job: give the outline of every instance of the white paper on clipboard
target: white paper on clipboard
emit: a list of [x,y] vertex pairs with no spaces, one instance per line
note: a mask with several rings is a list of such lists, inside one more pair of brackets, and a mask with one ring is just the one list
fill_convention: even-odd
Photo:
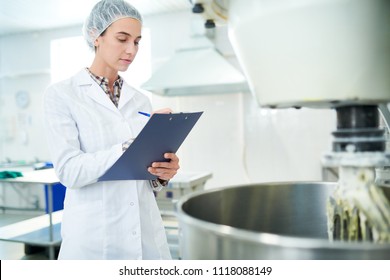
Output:
[[176,153],[179,148],[202,114],[204,112],[194,112],[192,113],[153,114],[145,126],[124,153],[106,173],[97,180],[100,181],[125,180],[149,180],[156,179],[156,176],[150,174],[147,170],[153,162],[163,162],[168,160],[163,157],[166,152]]

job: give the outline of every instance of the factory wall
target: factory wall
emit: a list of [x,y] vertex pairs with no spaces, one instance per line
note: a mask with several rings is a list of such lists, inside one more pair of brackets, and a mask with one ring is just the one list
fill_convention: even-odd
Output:
[[[43,124],[42,96],[45,89],[50,83],[50,42],[54,39],[69,36],[74,36],[80,32],[80,27],[42,32],[24,33],[0,37],[0,79],[2,87],[0,93],[0,120],[1,124],[0,135],[0,162],[8,158],[13,161],[25,161],[48,160],[49,156],[44,135]],[[17,106],[16,96],[19,91],[24,91],[28,92],[30,100],[27,107],[21,108]]]
[[[321,166],[320,161],[322,154],[330,149],[330,134],[335,124],[334,112],[330,110],[298,109],[275,110],[260,108],[250,93],[236,93],[215,95],[172,97],[163,97],[152,94],[151,98],[154,108],[170,107],[175,111],[204,111],[204,114],[179,151],[181,162],[181,172],[212,172],[213,176],[207,183],[206,188],[211,188],[259,182],[308,180],[321,180]],[[68,28],[46,31],[11,35],[0,37],[0,163],[8,159],[16,161],[50,160],[44,135],[42,109],[42,95],[45,89],[50,83],[50,41],[57,38],[81,35],[81,25]],[[172,55],[177,47],[189,37],[191,32],[191,16],[186,12],[145,17],[145,26],[150,28],[151,39],[152,69],[156,69]],[[216,40],[221,52],[233,63],[237,63],[227,39],[227,33],[223,30],[217,34]],[[28,108],[19,108],[15,101],[15,93],[24,89],[30,93],[31,100]]]

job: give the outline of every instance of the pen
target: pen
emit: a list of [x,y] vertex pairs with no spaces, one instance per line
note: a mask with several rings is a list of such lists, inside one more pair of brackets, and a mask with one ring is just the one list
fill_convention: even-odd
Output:
[[145,116],[149,117],[152,116],[148,113],[143,112],[139,111],[138,113]]

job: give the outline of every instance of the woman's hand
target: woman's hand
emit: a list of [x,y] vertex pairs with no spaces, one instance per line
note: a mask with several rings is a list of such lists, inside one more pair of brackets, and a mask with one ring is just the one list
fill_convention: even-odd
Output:
[[166,114],[173,113],[172,109],[168,108],[162,108],[164,109],[160,109],[152,112],[152,115],[156,113],[162,114]]
[[148,168],[148,171],[162,180],[169,180],[173,178],[176,174],[178,169],[180,168],[179,163],[179,158],[173,153],[165,153],[163,157],[170,160],[167,162],[153,162],[151,167]]

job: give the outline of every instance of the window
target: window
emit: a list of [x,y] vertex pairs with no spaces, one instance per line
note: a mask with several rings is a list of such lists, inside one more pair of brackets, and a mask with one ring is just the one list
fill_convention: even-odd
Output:
[[83,68],[89,66],[92,62],[93,58],[93,54],[89,49],[87,45],[82,36],[78,36],[76,37],[70,37],[52,40],[51,45],[51,78],[52,82],[57,82],[64,79],[68,78],[73,75],[79,71]]

